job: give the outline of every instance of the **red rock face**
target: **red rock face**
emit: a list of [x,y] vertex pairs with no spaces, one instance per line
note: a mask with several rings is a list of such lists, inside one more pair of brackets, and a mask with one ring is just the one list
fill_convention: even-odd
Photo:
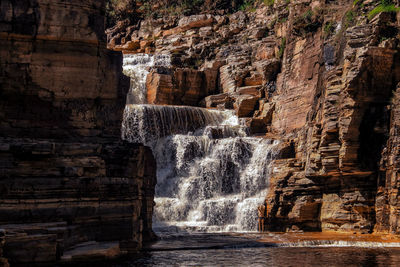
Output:
[[[41,4],[28,1],[24,3],[13,4],[5,1],[5,30],[1,32],[1,60],[4,108],[1,115],[3,135],[11,134],[20,136],[65,137],[76,135],[87,137],[106,135],[117,136],[126,94],[126,79],[120,75],[121,56],[105,50],[104,45],[103,22],[103,18],[99,11],[102,7],[102,3],[95,4],[91,10],[84,13],[76,3],[69,8],[63,8],[56,2],[52,5]],[[7,16],[13,12],[22,13],[19,17]],[[34,19],[33,24],[28,26],[24,24],[31,24],[30,19]],[[76,45],[72,47],[71,43],[75,41]]]
[[[330,230],[357,232],[383,231],[399,233],[397,185],[397,111],[396,106],[399,77],[398,54],[399,15],[383,13],[368,21],[365,17],[375,6],[369,2],[361,6],[350,0],[322,2],[311,0],[307,1],[293,1],[266,6],[261,3],[255,5],[255,12],[238,12],[226,15],[199,16],[168,17],[156,20],[146,19],[139,27],[115,33],[133,41],[151,40],[150,49],[152,53],[170,53],[174,58],[170,78],[165,82],[148,83],[152,103],[202,105],[211,108],[234,108],[239,116],[246,118],[251,133],[288,141],[293,151],[274,161],[270,176],[270,188],[267,199],[270,203],[271,222],[268,227],[273,230]],[[109,46],[118,49],[121,44],[117,44],[110,39]],[[124,52],[143,52],[142,48],[135,48]],[[202,71],[206,76],[205,80],[198,78]],[[345,16],[349,9],[355,17]]]
[[141,246],[142,240],[152,238],[151,222],[155,177],[154,169],[155,163],[150,151],[143,146],[121,143],[120,138],[120,128],[129,80],[121,74],[122,58],[120,54],[105,49],[103,1],[70,1],[68,5],[61,1],[32,1],[2,1],[0,43],[0,215],[0,228],[5,230],[5,245],[0,246],[11,263],[34,262],[51,262],[56,260],[73,245],[88,241],[122,241],[121,250],[135,250]]
[[276,104],[275,116],[272,125],[273,131],[280,132],[289,132],[304,127],[306,123],[306,118],[309,111],[311,111],[314,97],[317,90],[318,82],[320,77],[319,74],[321,72],[319,63],[322,56],[322,50],[323,41],[320,32],[297,41],[289,42],[285,52],[285,59],[282,70],[277,79],[277,94],[275,102]]
[[151,71],[146,80],[147,98],[147,103],[151,104],[168,105],[182,105],[199,106],[200,101],[215,90],[215,85],[217,81],[217,78],[211,70],[202,71],[185,68],[172,68],[167,74],[163,73],[157,73],[157,70]]
[[400,226],[399,217],[397,212],[399,205],[399,199],[398,195],[399,181],[398,171],[399,161],[399,138],[398,134],[399,116],[399,86],[394,93],[392,104],[390,127],[390,134],[386,146],[383,151],[381,169],[384,170],[379,178],[375,209],[377,221],[375,228],[377,231],[399,233],[400,231]]
[[[381,161],[381,153],[390,151],[392,157],[398,153],[385,147],[387,136],[391,140],[395,139],[393,130],[389,132],[389,121],[395,124],[395,116],[389,119],[388,112],[392,87],[397,84],[399,71],[394,50],[384,44],[377,45],[373,37],[381,30],[387,18],[382,15],[374,24],[352,27],[346,31],[347,42],[344,51],[344,63],[326,73],[318,103],[314,102],[306,118],[307,127],[298,132],[297,159],[277,162],[279,167],[274,173],[274,191],[270,191],[269,195],[275,222],[285,222],[287,228],[333,230],[362,232],[383,231],[397,232],[395,218],[389,210],[397,208],[393,197],[390,203],[388,196],[396,185],[385,178],[385,173],[389,170]],[[389,141],[389,147],[393,144]]]
[[171,75],[167,74],[160,74],[154,71],[153,71],[148,74],[146,82],[147,94],[147,102],[150,104],[174,104],[173,91],[173,79]]

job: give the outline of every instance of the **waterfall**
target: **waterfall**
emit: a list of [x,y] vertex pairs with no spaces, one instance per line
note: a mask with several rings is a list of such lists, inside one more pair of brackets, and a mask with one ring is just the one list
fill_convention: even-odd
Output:
[[142,104],[146,103],[146,78],[149,73],[149,69],[152,67],[169,67],[171,63],[171,59],[169,55],[160,55],[138,54],[128,54],[124,55],[123,62],[123,72],[125,75],[130,77],[130,90],[128,94],[127,101],[128,104]]
[[[168,106],[146,105],[126,105],[124,113],[124,117],[122,127],[122,138],[134,143],[142,143],[149,146],[153,146],[154,142],[165,136],[180,134],[185,134],[189,133],[197,135],[202,135],[205,133],[210,136],[225,136],[230,135],[232,136],[245,135],[243,128],[239,126],[237,118],[233,115],[233,111],[225,111],[209,110],[201,108],[184,106]],[[222,126],[217,125],[222,124]]]
[[246,231],[257,230],[257,206],[263,202],[268,184],[268,164],[274,156],[275,142],[259,138],[243,137],[231,137],[215,139],[206,136],[174,135],[160,140],[154,148],[154,153],[157,158],[158,167],[157,174],[158,184],[156,188],[156,194],[155,225],[167,222],[172,225],[206,231]]
[[170,225],[193,230],[212,232],[217,231],[252,231],[257,229],[257,206],[262,203],[267,193],[268,181],[268,167],[275,154],[277,142],[266,139],[247,136],[246,126],[241,125],[233,111],[210,110],[194,107],[143,105],[127,105],[125,110],[122,131],[123,139],[136,143],[142,143],[150,146],[157,161],[157,179],[154,220],[155,227]]
[[268,186],[269,165],[277,153],[277,142],[267,139],[248,136],[248,129],[237,117],[233,110],[214,110],[185,106],[161,106],[144,104],[146,100],[145,80],[150,67],[169,63],[169,56],[124,55],[124,71],[131,76],[131,90],[135,97],[133,102],[138,103],[126,105],[122,127],[122,138],[130,142],[144,144],[151,147],[157,162],[157,182],[155,198],[156,204],[153,219],[154,230],[159,231],[178,227],[180,229],[211,232],[230,231],[257,231],[257,206],[264,202]]

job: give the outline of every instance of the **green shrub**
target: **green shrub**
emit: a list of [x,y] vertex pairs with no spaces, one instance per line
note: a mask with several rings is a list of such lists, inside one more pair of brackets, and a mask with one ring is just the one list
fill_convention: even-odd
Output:
[[244,0],[242,5],[239,8],[239,10],[245,11],[247,10],[254,9],[255,12],[255,8],[253,8],[253,6],[255,2],[255,0]]
[[288,17],[283,17],[279,19],[280,24],[281,23],[285,23],[288,19]]
[[310,9],[309,9],[295,19],[294,23],[297,24],[305,25],[311,22],[312,22],[313,11]]
[[352,25],[354,24],[355,19],[355,15],[356,15],[354,11],[352,10],[350,10],[345,13],[345,28],[347,28]]
[[134,13],[130,11],[135,10],[136,6],[136,1],[134,0],[107,0],[106,3],[106,21],[107,27],[114,25],[117,21],[121,20],[128,19],[128,18],[134,21],[135,21]]
[[381,0],[381,5],[385,6],[389,6],[389,5],[393,4],[392,0]]
[[381,4],[380,4],[375,8],[371,11],[369,12],[368,17],[369,20],[373,19],[374,17],[380,13],[384,12],[393,13],[400,11],[400,8],[396,7],[391,0],[381,0]]
[[323,29],[326,36],[328,37],[334,30],[334,23],[330,21],[325,24]]
[[351,11],[346,12],[345,17],[346,15],[346,22],[351,23],[353,23],[354,22],[355,14],[353,10],[349,10]]
[[276,23],[278,22],[278,19],[276,18],[272,20],[268,26],[270,30],[271,29],[274,28]]
[[294,21],[292,30],[294,34],[299,35],[304,35],[310,32],[314,32],[319,28],[322,26],[322,10],[320,9],[315,9],[314,11],[310,8],[303,13],[297,16],[296,17]]
[[267,6],[273,6],[275,1],[273,0],[263,0],[263,3]]
[[310,9],[309,9],[300,16],[305,20],[311,20],[311,19],[313,15],[313,11]]

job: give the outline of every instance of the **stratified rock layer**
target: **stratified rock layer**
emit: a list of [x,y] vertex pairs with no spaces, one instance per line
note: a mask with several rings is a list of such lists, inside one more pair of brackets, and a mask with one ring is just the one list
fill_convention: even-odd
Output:
[[[385,148],[388,137],[390,147],[397,134],[388,128],[395,127],[396,116],[389,117],[390,109],[396,107],[390,105],[390,99],[400,76],[400,72],[397,55],[397,48],[388,46],[386,42],[380,42],[376,36],[391,23],[391,16],[382,14],[369,24],[351,27],[344,32],[343,62],[327,71],[316,73],[320,78],[318,90],[312,90],[312,96],[307,96],[307,91],[298,94],[297,98],[306,96],[314,101],[308,110],[303,127],[294,132],[296,136],[296,159],[277,162],[278,168],[274,170],[272,189],[268,196],[271,206],[272,221],[270,229],[294,229],[353,231],[365,233],[374,231],[387,231],[398,233],[396,226],[397,220],[390,210],[396,209],[397,202],[393,196],[393,190],[396,186],[392,179],[392,169],[381,162],[381,152],[392,153],[387,159],[396,157],[396,150]],[[290,122],[292,116],[282,116],[284,123]],[[287,127],[276,129],[286,131]],[[285,97],[279,94],[278,98]]]
[[[367,15],[382,2],[341,0],[337,1],[297,0],[291,1],[254,2],[254,6],[242,6],[242,10],[229,15],[226,9],[216,13],[185,16],[181,14],[161,17],[156,19],[148,18],[126,30],[121,28],[108,31],[109,47],[129,53],[141,53],[170,54],[172,66],[169,76],[162,79],[149,79],[148,88],[152,92],[161,92],[158,98],[156,93],[150,93],[153,103],[172,104],[200,105],[210,108],[234,108],[238,116],[243,117],[252,133],[284,140],[291,144],[291,151],[284,157],[274,161],[270,181],[270,189],[267,197],[271,219],[268,223],[269,230],[301,230],[365,232],[378,231],[400,234],[398,183],[398,84],[400,80],[399,53],[399,12],[381,12],[372,18]],[[189,102],[173,96],[187,93],[187,88],[192,88]],[[184,69],[189,76],[174,75],[177,69]],[[125,47],[129,40],[141,45]],[[203,75],[204,79],[198,79],[198,75]],[[156,7],[152,12],[159,12]]]
[[120,141],[120,127],[129,81],[122,73],[122,58],[119,53],[105,50],[103,1],[86,0],[82,1],[40,0],[7,1],[1,2],[0,23],[0,227],[0,255],[8,259],[10,263],[53,262],[60,258],[65,251],[77,244],[89,241],[117,241],[121,252],[132,252],[141,247],[142,240],[152,238],[151,221],[155,179],[155,163],[150,150],[140,145],[128,144]]

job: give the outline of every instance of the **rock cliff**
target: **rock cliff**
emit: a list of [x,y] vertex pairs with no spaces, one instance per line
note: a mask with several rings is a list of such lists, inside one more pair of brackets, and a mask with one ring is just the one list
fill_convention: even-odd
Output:
[[105,257],[135,251],[141,247],[142,240],[154,238],[151,227],[155,178],[155,162],[149,149],[139,144],[127,144],[120,140],[120,129],[129,81],[122,73],[122,57],[120,53],[107,50],[104,29],[104,2],[92,0],[77,1],[51,0],[35,0],[9,1],[1,1],[0,16],[0,219],[0,265],[6,265],[7,259],[10,263],[51,262],[61,259],[65,260],[86,259],[78,253],[67,253],[83,244],[92,245],[92,251],[85,256],[102,257],[96,244],[106,244],[110,249]]
[[[151,227],[155,178],[155,163],[150,149],[140,144],[127,144],[120,140],[121,121],[130,82],[121,73],[122,60],[121,53],[169,54],[172,66],[150,68],[146,80],[146,103],[184,105],[234,110],[245,122],[253,135],[282,140],[282,154],[274,160],[269,176],[269,192],[266,197],[271,217],[267,226],[270,230],[293,231],[297,230],[400,233],[400,204],[398,195],[400,90],[399,37],[400,17],[397,11],[398,1],[352,1],[282,0],[270,1],[210,0],[186,1],[126,1],[129,5],[118,7],[119,21],[107,31],[107,46],[115,52],[107,50],[104,29],[104,1],[25,0],[1,2],[0,23],[0,264],[84,260],[90,257],[110,257],[137,250],[145,239],[153,238]],[[83,245],[90,248],[84,253],[78,252]],[[376,12],[384,4],[386,12]]]
[[[268,227],[272,230],[294,231],[299,230],[366,232],[377,231],[399,233],[398,169],[397,128],[398,84],[400,80],[399,51],[399,16],[396,8],[398,1],[326,1],[306,0],[278,1],[215,1],[226,3],[219,9],[207,10],[207,1],[199,1],[200,9],[181,5],[181,13],[173,13],[152,1],[137,1],[137,22],[133,24],[126,20],[107,30],[109,48],[126,53],[171,54],[172,66],[167,69],[153,68],[147,78],[147,101],[158,104],[176,104],[235,109],[238,116],[244,118],[252,133],[282,140],[289,144],[285,158],[275,160],[270,176],[270,188],[267,196],[271,217]],[[388,12],[378,12],[383,4]]]

